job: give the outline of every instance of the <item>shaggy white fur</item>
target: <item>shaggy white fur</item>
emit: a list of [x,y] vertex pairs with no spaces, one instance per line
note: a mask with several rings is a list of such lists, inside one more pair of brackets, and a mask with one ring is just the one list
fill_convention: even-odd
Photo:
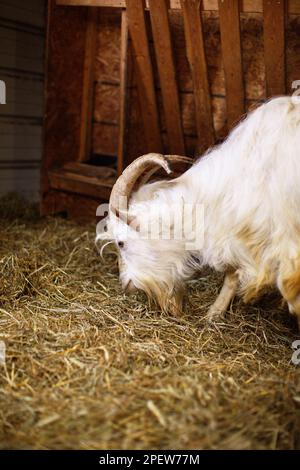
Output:
[[[238,277],[240,291],[246,300],[253,298],[265,287],[277,285],[290,307],[300,317],[300,117],[300,99],[293,97],[280,97],[271,100],[250,113],[230,134],[226,141],[208,152],[180,177],[170,181],[163,181],[146,184],[133,193],[130,201],[129,216],[138,226],[149,227],[158,217],[161,221],[160,234],[171,227],[171,236],[169,240],[145,238],[142,231],[126,230],[112,218],[108,221],[108,233],[111,238],[125,245],[120,248],[121,266],[120,278],[124,287],[130,285],[143,290],[150,296],[155,297],[163,308],[180,309],[184,282],[201,266],[208,265],[219,271],[234,271]],[[186,232],[181,239],[174,239],[174,219],[179,216],[185,218],[184,208],[186,204],[203,207],[204,218],[192,220],[191,231],[201,232],[201,246],[187,250],[186,242],[196,236]]]

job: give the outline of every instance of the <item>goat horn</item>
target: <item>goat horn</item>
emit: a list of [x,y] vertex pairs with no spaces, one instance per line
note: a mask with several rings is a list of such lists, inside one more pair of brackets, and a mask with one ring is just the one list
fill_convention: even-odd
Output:
[[128,202],[133,188],[136,182],[143,172],[154,166],[161,166],[169,175],[171,172],[167,158],[160,154],[154,153],[150,153],[140,157],[135,160],[125,169],[116,182],[112,189],[109,204],[109,210],[119,217],[123,214],[126,214],[128,207]]
[[[192,165],[194,161],[192,158],[184,156],[172,155],[165,155],[165,158],[170,162],[186,163],[190,165]],[[143,177],[140,181],[140,186],[141,186],[147,183],[152,176],[159,168],[158,166],[155,166],[149,170]]]
[[175,162],[181,162],[186,163],[191,165],[194,163],[194,159],[190,157],[175,155],[165,155],[165,157],[168,161]]

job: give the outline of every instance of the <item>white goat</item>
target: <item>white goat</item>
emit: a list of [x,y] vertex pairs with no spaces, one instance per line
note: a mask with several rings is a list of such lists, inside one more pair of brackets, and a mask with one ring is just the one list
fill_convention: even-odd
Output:
[[[181,157],[149,154],[137,159],[125,170],[116,183],[111,194],[109,216],[107,222],[107,233],[98,235],[97,239],[110,238],[115,241],[119,251],[120,278],[124,289],[141,288],[164,309],[180,310],[185,282],[200,267],[206,265],[226,273],[224,285],[219,297],[210,309],[209,317],[224,313],[237,290],[241,293],[246,301],[255,298],[264,288],[277,286],[289,306],[290,311],[296,314],[300,325],[300,101],[295,97],[279,97],[271,100],[250,113],[230,134],[225,142],[211,150],[180,177],[172,180],[144,183],[154,171],[161,166],[170,173],[169,163]],[[188,236],[178,239],[174,238],[174,220],[179,214],[183,216],[183,208],[185,203],[203,207],[204,213],[201,223],[193,220],[192,229],[203,234],[201,246],[186,250]],[[153,214],[160,219],[160,234],[171,228],[171,240],[165,240],[160,237],[144,237],[139,227],[153,226]],[[138,186],[142,173],[145,179]],[[123,221],[124,215],[128,216],[127,221]]]

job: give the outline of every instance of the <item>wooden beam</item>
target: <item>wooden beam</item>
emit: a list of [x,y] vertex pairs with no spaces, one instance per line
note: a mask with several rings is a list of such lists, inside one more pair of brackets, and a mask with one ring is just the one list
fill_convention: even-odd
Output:
[[126,0],[128,25],[130,34],[132,41],[133,49],[138,76],[137,81],[140,101],[142,105],[141,108],[142,117],[147,146],[146,152],[156,152],[163,153],[163,146],[160,131],[159,116],[156,99],[153,72],[148,41],[145,18],[145,7],[144,0]]
[[178,90],[176,80],[176,76],[171,37],[168,13],[168,2],[165,0],[149,0],[150,15],[156,56],[159,74],[167,132],[169,145],[169,151],[173,154],[184,154],[185,152],[183,132],[182,128],[180,106]]
[[80,6],[88,6],[105,7],[109,7],[124,8],[126,5],[126,0],[55,0],[58,5]]
[[210,92],[204,42],[201,13],[201,0],[182,0],[181,5],[183,13],[187,55],[191,70],[193,82],[196,122],[198,141],[198,152],[201,153],[214,143],[215,138],[214,133],[212,112]]
[[[111,7],[122,8],[126,7],[126,0],[56,0],[58,4],[62,5],[77,6],[86,6]],[[243,12],[262,13],[263,9],[262,0],[240,0],[240,11]],[[299,0],[287,0],[287,9],[289,14],[295,15],[300,14],[300,4]],[[208,11],[218,11],[218,0],[203,0],[203,10]],[[181,5],[180,4],[181,0],[170,0],[170,9],[180,9]],[[146,8],[148,5],[148,1],[146,1]],[[237,3],[239,0],[236,0]]]
[[119,125],[118,153],[117,160],[118,174],[121,174],[125,166],[125,147],[126,127],[127,105],[127,77],[129,54],[129,35],[127,15],[127,11],[123,9],[121,19],[121,40],[120,63],[120,102]]
[[92,126],[93,108],[94,84],[94,73],[97,39],[98,9],[93,7],[88,9],[87,28],[85,46],[84,68],[83,73],[82,95],[81,116],[80,141],[79,154],[78,161],[84,161],[89,159],[91,150]]
[[267,97],[271,97],[275,95],[281,95],[286,93],[285,64],[285,0],[278,0],[274,1],[268,0],[263,0],[264,32],[264,55],[266,79],[266,93]]
[[55,170],[54,169],[49,171],[49,176],[51,188],[57,190],[65,191],[90,197],[98,198],[98,200],[108,200],[110,195],[111,190],[116,180],[115,176],[108,176],[104,172],[102,178],[99,167],[96,175],[92,176],[88,174],[79,173],[71,169],[65,168]]
[[236,0],[219,0],[219,9],[222,55],[225,78],[226,97],[227,109],[227,121],[229,129],[234,126],[245,112],[244,103],[244,88],[242,64],[240,26],[240,21],[239,2]]
[[106,180],[112,178],[117,179],[117,173],[115,169],[110,167],[102,166],[97,166],[90,164],[78,162],[68,162],[62,166],[64,171],[65,171],[82,175],[89,177],[97,178],[101,180]]
[[[49,177],[49,170],[63,164],[68,161],[74,161],[78,160],[80,141],[82,92],[84,53],[87,27],[87,9],[80,8],[57,7],[54,0],[48,0],[46,61],[45,104],[44,151],[41,174],[41,213],[46,214],[49,210],[47,195],[51,188]],[[64,34],[67,29],[68,34]]]
[[87,196],[59,190],[52,189],[45,195],[44,202],[44,207],[48,210],[43,213],[46,214],[67,213],[69,217],[81,223],[86,222],[93,222],[97,221],[96,212],[99,204],[107,201],[99,199],[99,195],[93,198]]

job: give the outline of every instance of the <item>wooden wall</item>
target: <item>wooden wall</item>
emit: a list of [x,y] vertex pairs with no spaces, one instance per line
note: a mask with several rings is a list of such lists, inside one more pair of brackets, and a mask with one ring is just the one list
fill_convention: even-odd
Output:
[[94,99],[93,118],[94,122],[93,131],[93,141],[92,150],[94,154],[116,157],[118,149],[118,132],[120,93],[120,74],[121,20],[121,10],[117,9],[103,8],[98,12],[97,46],[94,81]]
[[40,166],[42,155],[43,94],[44,68],[45,7],[45,0],[0,0],[0,79],[6,83],[7,101],[6,105],[0,105],[0,194],[12,191],[18,191],[31,198],[38,199],[40,176]]
[[[116,156],[118,147],[119,87],[121,9],[115,8],[99,8],[98,37],[94,98],[93,154]],[[263,12],[241,12],[241,33],[242,61],[245,89],[245,100],[246,110],[262,102],[267,98],[265,72],[263,25]],[[219,11],[202,11],[209,82],[212,99],[214,129],[217,141],[223,139],[228,133],[225,83],[221,47]],[[181,10],[170,10],[169,14],[177,78],[180,95],[181,116],[187,153],[192,156],[198,153],[192,77],[187,59],[182,14]],[[129,86],[128,123],[126,149],[128,161],[145,152],[145,142],[137,93],[136,78],[134,74]],[[292,80],[300,79],[300,16],[295,14],[288,14],[286,20],[286,92],[291,93]],[[158,100],[161,127],[165,152],[168,153],[170,149],[166,134],[166,119],[162,105],[161,89],[157,70],[148,10],[146,16],[148,34],[151,39],[150,48],[155,77],[155,84]]]
[[135,158],[150,151],[198,156],[210,145],[225,138],[230,128],[252,107],[277,94],[292,93],[291,82],[300,78],[300,0],[204,0],[170,0],[170,10],[167,0],[146,0],[146,7],[144,0],[48,0],[48,13],[45,148],[42,176],[42,214],[65,211],[75,216],[85,214],[89,207],[93,212],[99,200],[107,200],[118,173]]

